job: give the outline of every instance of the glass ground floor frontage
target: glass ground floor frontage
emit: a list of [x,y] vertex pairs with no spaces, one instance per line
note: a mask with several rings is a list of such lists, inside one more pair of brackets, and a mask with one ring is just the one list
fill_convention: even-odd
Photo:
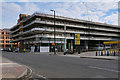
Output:
[[54,43],[54,38],[33,38],[35,39],[24,40],[23,43],[23,47],[30,50],[30,52],[32,48],[33,49],[34,47],[34,52],[41,52],[46,49],[48,49],[46,51],[50,52],[54,52],[54,46],[57,50],[57,52],[64,52],[65,46],[66,45],[65,40],[64,38],[59,38],[55,39],[55,46]]
[[55,46],[53,45],[54,41],[54,39],[46,38],[41,38],[43,39],[38,39],[40,40],[36,39],[24,40],[23,43],[23,47],[30,50],[30,52],[33,47],[35,52],[40,52],[44,49],[45,49],[46,47],[47,51],[52,52],[54,52],[54,46],[58,53],[59,52],[63,52],[67,49],[69,49],[73,51],[74,52],[78,52],[79,50],[84,51],[90,50],[94,50],[94,47],[96,47],[96,44],[102,44],[103,42],[104,41],[99,41],[95,40],[97,41],[90,40],[92,41],[84,40],[80,40],[80,45],[75,45],[74,40],[75,39],[67,39],[65,40],[64,38],[60,39],[56,39],[56,43]]
[[[31,49],[31,47],[34,47],[35,51],[34,49],[34,52],[42,52],[41,49],[42,48],[48,47],[49,51],[50,52],[54,52],[54,45],[51,44],[53,43],[33,43],[35,44],[31,43],[33,44],[25,44],[24,47],[28,49]],[[57,50],[57,52],[64,52],[64,50],[65,48],[63,43],[56,43],[55,47]]]

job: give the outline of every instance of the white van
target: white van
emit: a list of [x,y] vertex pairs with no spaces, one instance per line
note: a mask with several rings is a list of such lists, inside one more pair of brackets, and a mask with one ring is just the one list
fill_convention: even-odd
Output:
[[111,47],[111,45],[110,44],[106,44],[105,47],[105,49],[110,49]]
[[97,44],[95,48],[97,50],[103,50],[104,49],[104,45],[102,44]]

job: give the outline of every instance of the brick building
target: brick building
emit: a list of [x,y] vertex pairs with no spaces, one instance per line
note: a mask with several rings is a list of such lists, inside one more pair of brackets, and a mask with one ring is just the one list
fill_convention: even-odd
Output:
[[0,44],[1,48],[6,49],[11,48],[13,45],[14,44],[9,42],[13,39],[10,39],[11,35],[10,34],[10,30],[8,29],[0,29]]

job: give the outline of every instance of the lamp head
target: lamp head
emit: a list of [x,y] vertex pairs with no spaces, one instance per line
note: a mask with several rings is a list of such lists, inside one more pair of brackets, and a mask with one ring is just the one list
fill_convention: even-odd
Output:
[[56,11],[54,10],[49,10],[52,11]]

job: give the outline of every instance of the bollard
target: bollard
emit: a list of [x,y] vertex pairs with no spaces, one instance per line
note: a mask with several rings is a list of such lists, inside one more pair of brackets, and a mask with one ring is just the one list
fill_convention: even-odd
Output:
[[97,55],[97,50],[96,52],[96,57]]
[[107,51],[107,56],[109,56],[109,51]]
[[116,51],[117,53],[117,48]]
[[103,51],[101,51],[101,56],[103,56]]
[[114,57],[115,55],[115,50],[114,52]]
[[99,57],[100,55],[100,50],[99,52]]
[[106,50],[104,50],[105,56],[106,54]]
[[110,55],[111,53],[111,48],[110,50]]
[[114,53],[114,49],[112,49],[112,53]]
[[115,53],[117,53],[117,50],[115,48]]
[[119,53],[119,48],[118,51]]

